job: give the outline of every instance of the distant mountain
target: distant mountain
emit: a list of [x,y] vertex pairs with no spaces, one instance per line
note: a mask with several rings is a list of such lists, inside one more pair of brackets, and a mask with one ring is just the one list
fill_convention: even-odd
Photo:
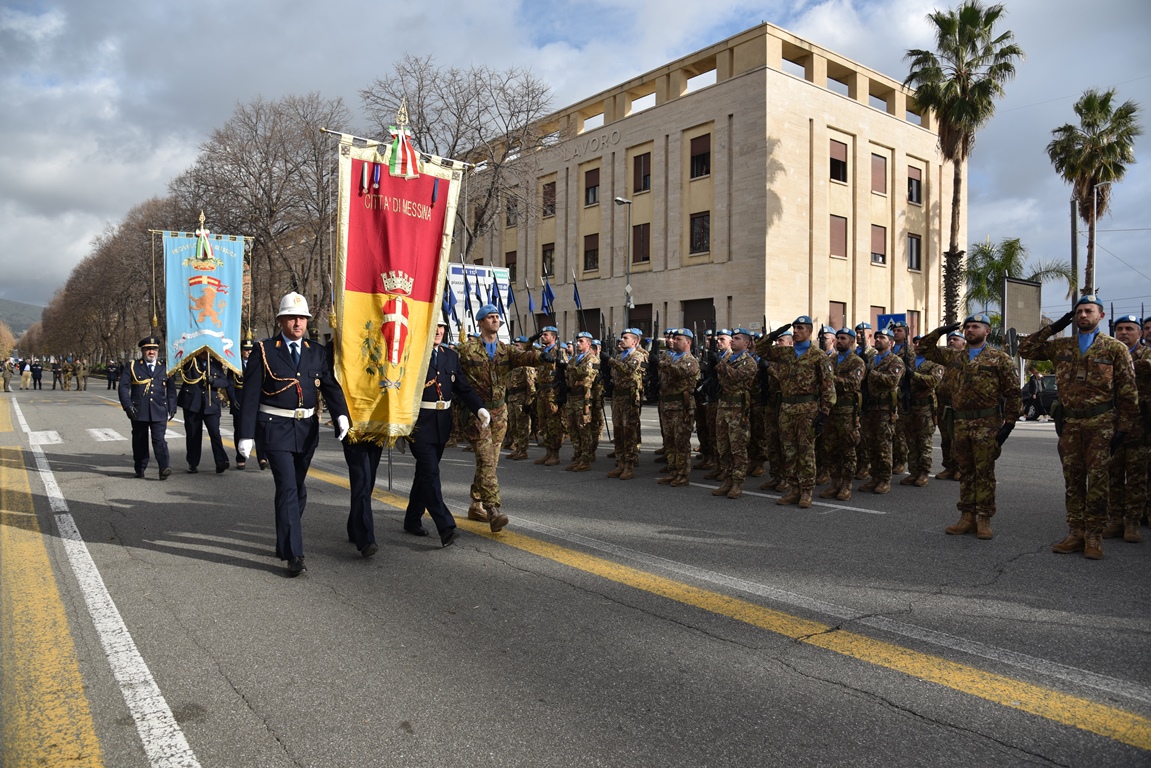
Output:
[[0,321],[7,323],[15,337],[17,338],[34,323],[40,320],[44,307],[32,305],[0,298]]

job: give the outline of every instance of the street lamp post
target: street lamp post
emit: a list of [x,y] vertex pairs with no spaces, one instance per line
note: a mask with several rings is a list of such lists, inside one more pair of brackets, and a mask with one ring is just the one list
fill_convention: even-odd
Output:
[[632,232],[631,231],[631,212],[632,201],[621,197],[615,197],[614,201],[616,205],[623,205],[627,206],[627,220],[625,237],[626,245],[625,274],[625,295],[623,324],[625,328],[630,327],[629,316],[629,312],[633,305],[631,292],[630,275],[630,271],[631,255],[630,257]]

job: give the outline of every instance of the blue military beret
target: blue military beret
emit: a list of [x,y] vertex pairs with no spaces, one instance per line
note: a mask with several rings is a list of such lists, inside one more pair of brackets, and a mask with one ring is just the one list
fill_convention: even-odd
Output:
[[1094,304],[1103,309],[1103,305],[1096,295],[1092,294],[1087,294],[1083,296],[1076,302],[1075,307],[1085,304]]
[[872,335],[877,336],[891,337],[890,326],[876,329]]
[[601,340],[593,337],[592,341],[592,345],[595,346],[601,346],[602,344]]
[[515,337],[514,341],[518,343],[525,343],[529,340],[528,339],[525,335],[520,335]]
[[577,339],[581,338],[585,338],[591,340],[593,339],[592,335],[589,332],[583,331],[576,334]]
[[686,328],[678,328],[672,330],[672,334],[678,336],[683,336],[690,339],[694,339],[694,333],[690,329]]
[[1117,317],[1114,322],[1117,326],[1120,323],[1130,323],[1139,326],[1143,325],[1141,319],[1132,314]]
[[820,333],[825,334],[834,334],[836,333],[835,329],[828,325],[822,325]]
[[549,332],[553,333],[558,334],[558,330],[557,327],[550,325],[541,328],[541,332]]
[[478,321],[482,320],[493,313],[498,315],[498,311],[497,307],[491,304],[484,304],[477,312],[475,318]]
[[922,339],[922,335],[915,335],[912,340],[913,342],[917,342],[921,340]]
[[732,335],[743,335],[751,338],[752,334],[747,328],[741,327],[737,327],[732,330]]
[[867,322],[859,322],[855,327],[855,331],[866,330],[871,330],[872,326]]
[[811,317],[806,315],[801,315],[793,321],[792,325],[813,325],[813,321]]
[[908,323],[904,320],[897,319],[892,321],[889,325],[890,328],[909,328]]
[[846,335],[852,338],[856,338],[856,334],[854,330],[845,327],[836,332],[836,335]]
[[984,324],[990,327],[991,323],[989,316],[984,313],[979,313],[968,316],[964,321],[964,324],[971,323],[979,323]]
[[794,335],[791,329],[789,328],[781,333],[779,337],[788,336],[792,336]]
[[562,341],[559,345],[561,349],[566,350],[569,348],[567,343]]
[[664,333],[664,335],[674,335],[676,329],[672,328],[667,328]]
[[965,338],[962,332],[957,330],[949,333],[947,338],[956,337],[961,338]]
[[630,328],[627,328],[623,330],[622,334],[628,334],[636,336],[637,338],[642,337],[642,333],[640,329],[634,327]]
[[720,328],[717,333],[722,336],[729,336],[733,335],[733,331],[728,328]]

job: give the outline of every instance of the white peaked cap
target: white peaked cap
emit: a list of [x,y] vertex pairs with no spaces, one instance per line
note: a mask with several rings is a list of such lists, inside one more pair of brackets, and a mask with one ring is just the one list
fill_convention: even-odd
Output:
[[280,303],[277,318],[284,316],[300,316],[312,318],[306,298],[300,294],[295,292],[291,292],[282,297]]

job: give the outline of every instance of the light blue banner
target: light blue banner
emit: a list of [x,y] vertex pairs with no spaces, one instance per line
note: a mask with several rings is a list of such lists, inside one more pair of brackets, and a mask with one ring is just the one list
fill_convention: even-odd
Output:
[[243,368],[239,353],[243,292],[244,240],[243,236],[222,236],[209,233],[204,238],[193,233],[163,232],[165,260],[167,333],[166,355],[169,371],[175,370],[184,360],[206,349],[227,367],[239,373]]

